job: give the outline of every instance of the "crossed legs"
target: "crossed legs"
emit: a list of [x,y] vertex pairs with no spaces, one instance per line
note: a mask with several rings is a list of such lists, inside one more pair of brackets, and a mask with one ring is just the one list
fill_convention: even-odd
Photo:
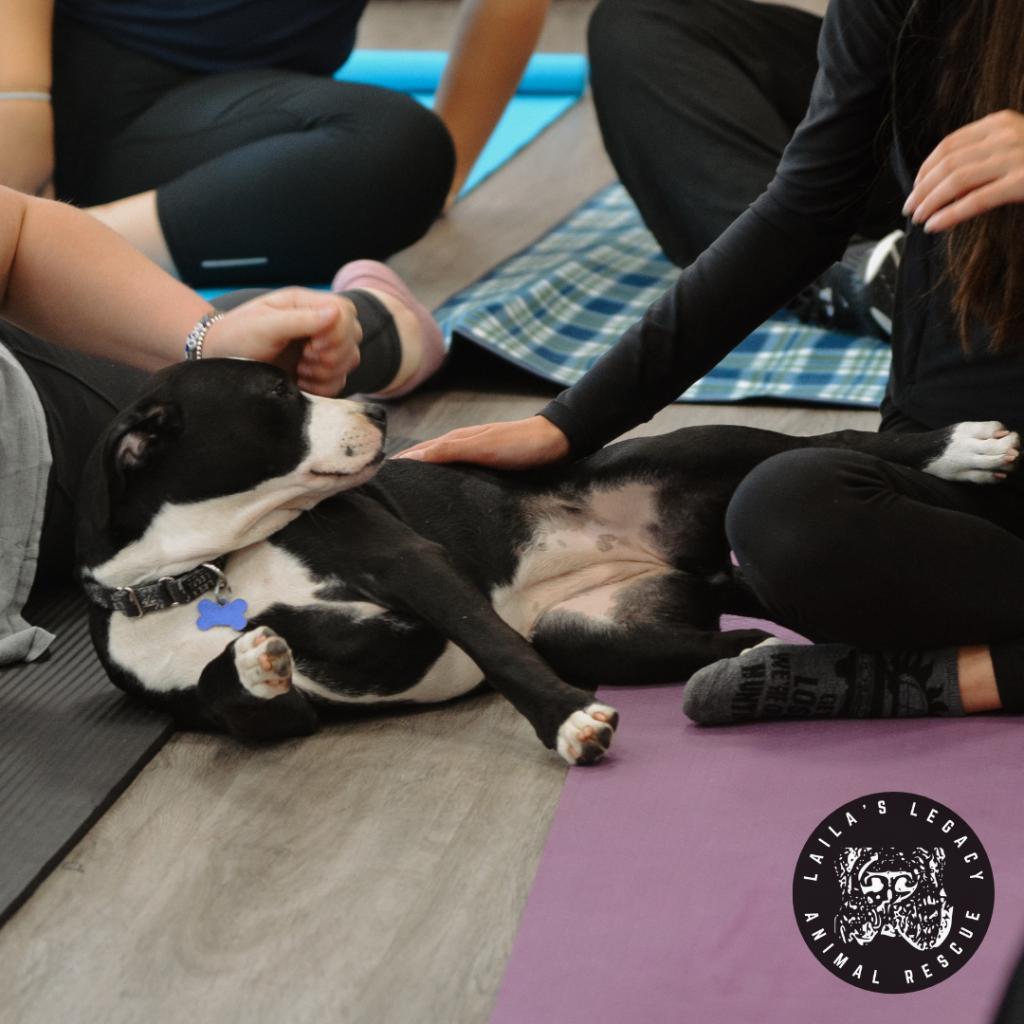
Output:
[[857,452],[804,449],[772,457],[747,476],[732,499],[727,514],[727,534],[751,589],[774,618],[828,648],[762,648],[696,674],[687,701],[690,717],[709,723],[745,717],[788,717],[800,714],[845,715],[926,713],[942,706],[946,713],[1024,709],[1024,621],[1024,539],[1024,499],[1014,479],[992,487],[952,483]]

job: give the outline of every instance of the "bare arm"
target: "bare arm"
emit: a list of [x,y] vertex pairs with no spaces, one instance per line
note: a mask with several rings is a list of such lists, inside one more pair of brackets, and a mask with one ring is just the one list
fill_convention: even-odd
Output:
[[436,110],[451,134],[456,150],[456,170],[450,201],[458,194],[478,156],[514,93],[539,36],[551,0],[463,0],[459,25],[448,63],[438,91]]
[[[51,48],[53,0],[0,0],[0,93],[20,92],[49,92],[51,85]],[[0,183],[34,195],[49,187],[53,172],[53,121],[51,103],[42,100],[0,99]]]
[[[59,203],[31,197],[0,186],[0,316],[53,343],[152,370],[182,359],[185,336],[200,317],[212,310],[209,303],[144,257],[125,240],[83,212]],[[358,363],[361,334],[351,303],[338,296],[293,287],[265,295],[234,309],[210,328],[205,348],[207,355],[235,355],[284,363],[291,342],[302,339],[301,363],[308,375],[310,361],[324,372],[313,392],[336,395],[347,374]],[[291,366],[300,355],[294,351]]]
[[133,247],[89,216],[62,204],[29,197],[0,188],[0,314],[25,329],[58,344],[153,370],[180,358],[183,339],[194,323],[212,307],[205,300],[146,260]]

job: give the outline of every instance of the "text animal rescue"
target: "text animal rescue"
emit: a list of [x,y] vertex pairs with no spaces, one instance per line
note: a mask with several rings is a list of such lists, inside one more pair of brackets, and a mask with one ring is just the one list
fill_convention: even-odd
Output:
[[[986,862],[973,847],[974,837],[961,830],[957,820],[951,817],[942,818],[937,807],[929,807],[926,811],[913,799],[908,807],[901,809],[908,818],[918,819],[919,824],[935,826],[940,844],[951,852],[961,854],[964,865],[975,865]],[[922,979],[935,979],[937,971],[954,970],[960,965],[957,960],[974,951],[965,948],[957,939],[971,940],[975,938],[975,930],[969,926],[982,920],[982,914],[973,909],[963,909],[964,922],[945,944],[945,949],[934,956],[934,965],[926,960],[916,966]],[[863,984],[881,985],[877,967],[866,968],[863,962],[851,961],[846,944],[837,944],[833,931],[820,926],[809,933],[808,938],[819,944],[818,955],[824,962],[833,949],[837,950],[831,962],[836,971],[845,971],[850,966],[849,977]],[[814,842],[827,852],[815,852],[813,848],[807,851],[807,857],[814,865],[813,872],[800,876],[804,882],[834,884],[834,873],[824,866],[836,864],[835,849],[846,830],[827,823],[824,833],[815,837]],[[874,813],[880,818],[892,813],[885,799],[875,801]],[[903,968],[903,980],[907,986],[916,986],[918,979],[913,968]],[[977,866],[968,876],[971,880],[982,882],[986,877],[984,866]],[[861,821],[848,809],[843,815],[848,829],[857,826]],[[818,912],[803,912],[804,923],[809,926],[821,917]],[[947,950],[956,960],[945,954]]]

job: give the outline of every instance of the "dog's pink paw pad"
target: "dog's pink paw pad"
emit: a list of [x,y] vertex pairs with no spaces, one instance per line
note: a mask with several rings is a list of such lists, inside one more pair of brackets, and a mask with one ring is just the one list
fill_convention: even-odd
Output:
[[594,703],[572,713],[559,728],[556,749],[566,762],[572,765],[591,764],[602,758],[610,747],[618,721],[618,713],[612,707],[598,703]]
[[271,699],[284,693],[290,688],[294,666],[291,652],[287,642],[267,627],[261,627],[246,633],[235,642],[234,649],[235,666],[241,683],[253,696],[263,699]]

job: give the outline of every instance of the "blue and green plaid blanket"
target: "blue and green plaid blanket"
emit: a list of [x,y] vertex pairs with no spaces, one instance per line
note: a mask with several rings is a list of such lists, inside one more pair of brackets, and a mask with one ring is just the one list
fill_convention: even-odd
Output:
[[[678,271],[665,258],[621,184],[601,191],[545,236],[443,304],[435,313],[447,337],[458,334],[548,381],[568,386],[577,381],[673,281]],[[698,402],[730,402],[748,398],[773,398],[843,406],[878,407],[884,392],[890,364],[890,346],[875,339],[807,327],[788,314],[780,314],[757,329],[705,377],[694,384],[679,400]]]

